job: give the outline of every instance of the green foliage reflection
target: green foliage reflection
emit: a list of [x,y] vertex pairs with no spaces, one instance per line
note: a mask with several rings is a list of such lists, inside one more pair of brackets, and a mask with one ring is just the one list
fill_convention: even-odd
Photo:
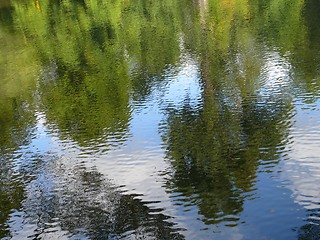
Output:
[[[295,94],[307,100],[306,93],[319,94],[319,40],[318,14],[319,4],[313,0],[220,0],[179,1],[123,0],[119,1],[85,0],[7,0],[0,3],[0,43],[1,49],[0,62],[1,84],[0,95],[0,149],[13,149],[29,141],[35,119],[34,96],[39,97],[39,110],[44,112],[50,127],[57,128],[61,138],[69,138],[84,147],[93,147],[97,150],[112,138],[116,138],[116,143],[127,136],[131,115],[131,100],[144,99],[151,91],[156,82],[166,78],[164,72],[167,68],[178,69],[182,51],[188,51],[197,56],[203,87],[202,106],[193,107],[186,101],[185,107],[168,110],[167,129],[163,134],[166,144],[167,155],[175,172],[167,185],[167,189],[180,192],[198,206],[207,223],[217,223],[229,215],[236,216],[240,214],[247,196],[252,191],[259,166],[264,164],[271,167],[281,159],[281,150],[287,142],[290,119],[294,113],[292,100]],[[0,192],[2,199],[12,199],[18,195],[16,202],[10,203],[6,202],[2,222],[8,217],[10,208],[18,208],[22,189],[13,184],[14,193]],[[289,70],[278,78],[277,74],[287,66]],[[5,165],[1,170],[11,168],[10,164]],[[32,94],[38,86],[37,94]],[[9,181],[14,182],[7,173]],[[35,82],[39,74],[39,83]],[[290,87],[282,88],[286,83]]]

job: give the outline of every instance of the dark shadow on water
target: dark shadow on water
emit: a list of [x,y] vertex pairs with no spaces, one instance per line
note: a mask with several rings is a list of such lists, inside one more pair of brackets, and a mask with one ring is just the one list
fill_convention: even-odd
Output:
[[320,209],[315,209],[311,210],[308,210],[308,216],[307,214],[308,219],[305,221],[309,222],[299,228],[298,233],[298,239],[301,240],[316,240],[320,239]]

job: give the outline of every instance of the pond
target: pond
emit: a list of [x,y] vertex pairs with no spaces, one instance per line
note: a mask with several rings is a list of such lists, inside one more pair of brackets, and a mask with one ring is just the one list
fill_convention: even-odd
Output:
[[247,240],[320,239],[320,2],[316,0],[109,0],[1,0],[0,6],[0,239],[198,239]]

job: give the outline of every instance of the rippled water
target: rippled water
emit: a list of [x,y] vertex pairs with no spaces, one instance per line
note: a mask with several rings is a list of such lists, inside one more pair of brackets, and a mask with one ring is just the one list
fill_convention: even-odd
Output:
[[319,2],[314,0],[236,0],[158,1],[136,0],[130,1],[90,0],[2,0],[0,7],[0,239],[231,239],[235,240],[268,239],[320,239],[320,87],[320,33]]

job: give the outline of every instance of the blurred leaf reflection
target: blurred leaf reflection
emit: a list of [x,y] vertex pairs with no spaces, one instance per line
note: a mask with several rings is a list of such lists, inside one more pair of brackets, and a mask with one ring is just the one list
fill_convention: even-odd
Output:
[[[226,0],[172,1],[126,0],[122,1],[78,0],[6,0],[0,2],[0,72],[1,76],[0,103],[0,237],[12,235],[12,219],[19,216],[35,227],[32,237],[40,238],[61,232],[62,236],[86,236],[94,239],[131,238],[179,239],[183,238],[175,227],[175,218],[162,214],[163,208],[153,209],[137,195],[127,194],[113,184],[97,169],[88,169],[76,161],[72,167],[65,166],[72,160],[51,156],[46,160],[49,149],[40,151],[42,145],[34,147],[31,141],[44,135],[61,140],[64,154],[77,148],[81,153],[87,150],[88,156],[100,157],[114,146],[123,146],[129,138],[136,140],[131,125],[136,110],[159,101],[159,115],[164,119],[160,127],[165,153],[171,168],[163,186],[173,197],[173,202],[184,206],[184,211],[188,211],[188,205],[196,206],[204,224],[222,223],[229,226],[240,224],[245,201],[255,199],[256,177],[262,172],[270,172],[285,156],[285,149],[290,143],[290,132],[296,112],[296,98],[306,103],[315,102],[319,97],[320,84],[319,51],[319,3],[315,0]],[[196,105],[187,97],[178,100],[182,105],[175,105],[162,99],[148,102],[157,86],[166,93],[167,83],[175,81],[175,74],[186,64],[184,56],[190,54],[198,72],[202,92]],[[319,223],[311,221],[301,228],[299,237],[308,239],[313,223]],[[40,114],[44,115],[46,129],[41,133],[34,131]],[[146,112],[145,118],[157,118]],[[309,214],[317,216],[319,211],[315,210]],[[24,211],[26,216],[18,212]]]

